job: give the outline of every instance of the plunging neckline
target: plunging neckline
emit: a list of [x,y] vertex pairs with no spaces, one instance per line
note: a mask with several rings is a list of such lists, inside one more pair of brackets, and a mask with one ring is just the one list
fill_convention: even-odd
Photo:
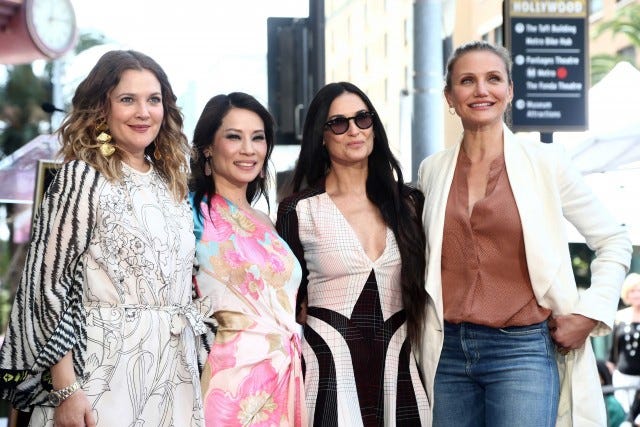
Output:
[[352,237],[358,244],[359,249],[368,261],[373,264],[378,264],[380,260],[384,257],[389,247],[389,236],[390,230],[388,226],[385,226],[385,244],[383,249],[380,254],[376,259],[372,259],[366,251],[358,235],[352,225],[344,215],[340,209],[335,203],[329,194],[326,191],[324,194],[330,203],[351,233]]
[[465,169],[461,174],[463,184],[459,190],[461,196],[466,206],[466,216],[467,222],[471,222],[477,206],[485,203],[487,199],[493,192],[498,182],[499,177],[505,168],[504,159],[504,153],[503,153],[491,161],[487,173],[487,181],[484,195],[480,198],[470,207],[469,188],[469,172],[472,165],[471,159],[461,147],[459,154],[458,163],[456,166],[456,174],[459,165]]

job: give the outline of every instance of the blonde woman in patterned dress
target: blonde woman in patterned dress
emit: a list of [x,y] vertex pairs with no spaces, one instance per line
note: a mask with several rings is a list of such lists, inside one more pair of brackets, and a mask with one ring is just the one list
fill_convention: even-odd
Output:
[[274,130],[273,119],[265,108],[250,95],[237,92],[213,97],[206,105],[194,130],[192,166],[192,198],[198,266],[195,282],[200,293],[211,298],[217,330],[203,379],[206,426],[300,426],[306,423],[300,355],[300,326],[296,323],[294,314],[296,297],[301,275],[299,264],[284,241],[278,236],[270,219],[263,213],[251,207],[260,196],[266,196],[268,161],[274,145]]
[[153,59],[134,51],[112,51],[105,54],[78,87],[72,101],[72,109],[60,128],[64,163],[49,187],[34,223],[32,240],[0,357],[2,395],[20,410],[32,410],[30,426],[203,426],[203,416],[196,348],[204,325],[192,302],[191,274],[194,252],[191,215],[186,197],[188,141],[182,131],[182,117],[166,75]]

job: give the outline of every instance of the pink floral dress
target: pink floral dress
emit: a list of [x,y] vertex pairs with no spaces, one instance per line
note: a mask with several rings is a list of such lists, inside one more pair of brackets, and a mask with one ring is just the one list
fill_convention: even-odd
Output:
[[214,343],[208,357],[210,372],[204,371],[203,384],[206,426],[306,426],[306,418],[300,352],[301,327],[295,321],[295,300],[301,277],[301,267],[288,246],[273,229],[222,197],[215,195],[208,210],[205,199],[194,211],[196,242],[196,255],[199,266],[195,275],[196,284],[202,296],[211,297],[217,329]]

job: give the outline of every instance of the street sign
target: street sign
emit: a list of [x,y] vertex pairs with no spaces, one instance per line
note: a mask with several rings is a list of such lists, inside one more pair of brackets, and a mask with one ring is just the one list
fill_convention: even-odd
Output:
[[507,48],[511,51],[513,66],[514,97],[512,104],[512,130],[517,131],[536,131],[543,132],[566,131],[585,131],[588,126],[587,114],[588,76],[588,0],[505,0],[505,39]]

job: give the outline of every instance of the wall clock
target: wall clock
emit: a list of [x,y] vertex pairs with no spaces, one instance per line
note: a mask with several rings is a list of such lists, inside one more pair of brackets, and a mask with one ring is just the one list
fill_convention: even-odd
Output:
[[75,41],[76,31],[76,23],[74,10],[70,0],[25,0],[23,7],[25,7],[27,27],[34,43],[46,56],[53,57],[57,57],[69,50],[73,45]]
[[27,63],[37,59],[56,59],[75,47],[77,32],[75,13],[70,0],[24,0],[17,11],[10,19],[5,28],[0,31],[0,63],[10,64]]

